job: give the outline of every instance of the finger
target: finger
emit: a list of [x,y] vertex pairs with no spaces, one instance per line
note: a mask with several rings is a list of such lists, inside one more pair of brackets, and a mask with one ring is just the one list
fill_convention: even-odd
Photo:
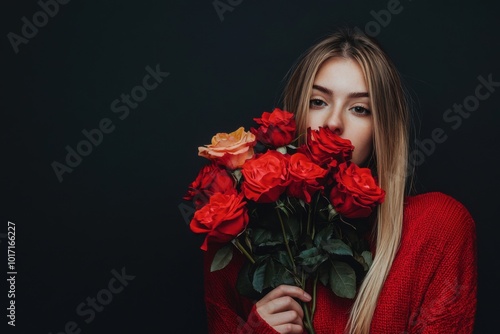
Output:
[[290,323],[293,323],[301,326],[302,328],[303,324],[303,315],[299,315],[295,310],[290,310],[283,313],[287,314],[283,317],[291,320],[287,321]]
[[288,310],[290,311],[286,311],[272,314],[266,316],[268,324],[272,326],[276,326],[285,324],[289,323],[293,323],[299,325],[303,325],[302,317],[294,310]]
[[297,301],[291,297],[284,296],[265,304],[263,304],[256,308],[256,312],[269,324],[274,327],[275,326],[291,323],[302,326],[303,324],[303,311],[301,307]]
[[290,311],[294,311],[298,314],[301,319],[303,318],[303,309],[296,300],[289,296],[284,296],[273,300],[263,305],[267,310],[268,313],[276,313]]
[[289,296],[297,298],[305,302],[311,301],[311,296],[302,289],[296,286],[286,285],[280,285],[271,291],[260,300],[265,303],[271,300],[273,300],[282,296]]
[[302,334],[303,332],[303,326],[295,324],[287,323],[289,324],[278,325],[280,326],[273,327],[276,331],[282,334]]

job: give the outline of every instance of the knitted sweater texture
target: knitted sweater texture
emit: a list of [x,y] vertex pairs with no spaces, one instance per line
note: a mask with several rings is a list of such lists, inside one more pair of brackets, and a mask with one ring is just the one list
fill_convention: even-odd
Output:
[[[451,197],[440,192],[433,192],[405,198],[405,204],[401,245],[379,297],[371,325],[371,333],[472,333],[476,308],[477,280],[477,258],[475,224],[469,213],[463,205]],[[246,259],[236,251],[230,263],[222,270],[210,272],[210,265],[216,250],[210,250],[205,254],[204,283],[209,334],[277,334],[257,313],[253,301],[241,296],[236,289],[236,282],[239,270]],[[318,284],[316,308],[313,323],[317,334],[327,334],[344,333],[353,300],[338,297],[322,284]]]

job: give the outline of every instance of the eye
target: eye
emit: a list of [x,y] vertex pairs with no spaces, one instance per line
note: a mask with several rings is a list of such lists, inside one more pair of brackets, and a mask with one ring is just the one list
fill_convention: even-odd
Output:
[[321,107],[326,106],[326,104],[323,100],[319,99],[311,99],[310,102],[310,107],[313,108]]
[[355,106],[350,109],[351,110],[356,114],[361,115],[370,115],[371,113],[371,111],[370,110],[365,108],[361,106]]

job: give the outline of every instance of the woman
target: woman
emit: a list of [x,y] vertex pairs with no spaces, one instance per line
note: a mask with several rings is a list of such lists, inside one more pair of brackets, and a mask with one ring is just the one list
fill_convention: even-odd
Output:
[[[372,236],[374,261],[360,287],[354,301],[338,297],[325,287],[318,285],[316,307],[313,323],[317,333],[472,333],[476,306],[476,286],[477,280],[475,230],[474,222],[467,210],[457,201],[443,193],[431,193],[409,196],[408,190],[408,106],[398,73],[391,61],[375,41],[358,32],[348,29],[340,29],[310,48],[301,58],[291,73],[284,94],[284,109],[295,113],[299,133],[303,133],[307,127],[316,128],[326,126],[344,138],[350,139],[354,146],[353,162],[372,168],[386,194],[385,202],[379,206]],[[256,302],[239,295],[235,286],[239,270],[245,260],[241,255],[222,270],[210,272],[210,264],[214,255],[214,250],[206,254],[205,279],[205,299],[210,333],[304,333],[303,313],[298,301],[308,302],[312,297],[298,287],[283,285],[276,288]]]

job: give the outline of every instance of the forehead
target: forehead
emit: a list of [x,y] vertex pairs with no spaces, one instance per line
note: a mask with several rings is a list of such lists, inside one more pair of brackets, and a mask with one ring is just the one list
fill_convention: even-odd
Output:
[[332,57],[323,62],[318,69],[314,81],[314,85],[319,85],[329,89],[340,94],[344,92],[350,93],[351,92],[367,92],[367,86],[364,78],[364,74],[359,64],[354,60],[350,58],[338,57]]

